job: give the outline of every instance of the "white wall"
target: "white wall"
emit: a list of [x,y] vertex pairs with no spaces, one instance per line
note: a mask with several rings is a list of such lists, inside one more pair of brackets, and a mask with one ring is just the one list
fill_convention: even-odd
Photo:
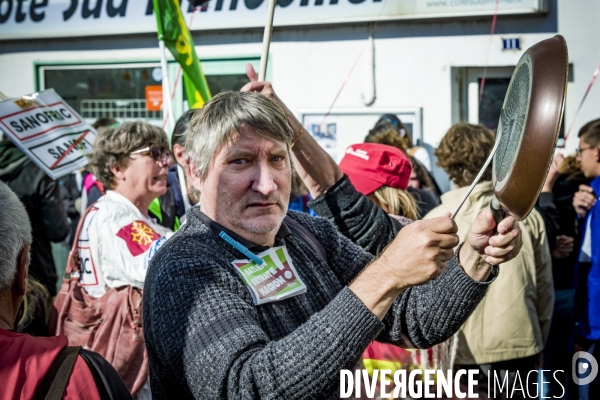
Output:
[[[483,67],[489,54],[488,66],[514,66],[525,49],[538,41],[551,37],[555,33],[511,34],[506,36],[521,37],[523,51],[501,51],[501,35],[496,35],[490,44],[490,35],[411,37],[390,37],[378,39],[375,34],[375,77],[377,98],[372,108],[423,107],[424,140],[435,146],[452,123],[451,106],[451,67]],[[351,31],[356,40],[305,40],[302,33],[284,32],[271,46],[272,80],[276,90],[292,110],[297,112],[303,109],[328,109],[358,56],[367,44],[369,27],[364,25],[364,35]],[[600,45],[595,39],[594,29],[600,9],[600,2],[593,0],[579,0],[576,8],[570,1],[558,0],[558,30],[568,41],[570,62],[574,65],[574,82],[569,84],[566,111],[566,127],[570,126],[576,109],[600,60]],[[0,55],[0,91],[15,96],[34,91],[34,62],[69,62],[159,60],[158,48],[115,50],[17,52]],[[198,45],[197,52],[201,58],[212,58],[251,55],[259,55],[262,49],[259,41],[244,43],[243,35],[238,35],[237,43]],[[363,59],[348,81],[336,104],[336,108],[366,108],[361,100],[361,88],[367,81]],[[576,120],[567,147],[571,150],[577,146],[576,131],[586,122],[600,116],[600,83],[596,83]],[[324,31],[336,37],[351,29],[334,27]],[[353,132],[359,142],[367,132]]]
[[[569,85],[566,102],[566,109],[565,132],[573,122],[574,115],[587,89],[593,74],[600,63],[600,43],[595,39],[600,15],[600,2],[596,0],[588,0],[584,1],[578,0],[576,6],[571,1],[559,1],[559,33],[565,37],[569,46],[569,59],[574,67],[574,82]],[[575,149],[579,143],[577,136],[578,130],[587,122],[593,119],[600,118],[600,82],[597,79],[575,121],[571,135],[568,140],[567,149]]]

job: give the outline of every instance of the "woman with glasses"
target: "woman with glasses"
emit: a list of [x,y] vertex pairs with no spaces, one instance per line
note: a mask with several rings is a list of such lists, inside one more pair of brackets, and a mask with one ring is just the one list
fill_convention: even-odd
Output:
[[[146,272],[150,258],[172,232],[149,217],[148,209],[151,202],[166,192],[168,171],[171,161],[166,134],[159,128],[140,121],[123,123],[115,128],[102,132],[97,135],[89,165],[94,174],[106,189],[106,194],[91,206],[82,226],[78,244],[79,257],[82,261],[80,283],[90,295],[99,298],[109,289],[129,285],[143,290]],[[151,398],[148,384],[138,394],[138,398]]]

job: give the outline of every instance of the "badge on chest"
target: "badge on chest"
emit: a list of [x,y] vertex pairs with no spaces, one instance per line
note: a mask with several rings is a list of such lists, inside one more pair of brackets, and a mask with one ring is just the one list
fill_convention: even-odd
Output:
[[300,278],[284,245],[269,249],[257,255],[263,261],[262,265],[250,260],[235,260],[231,263],[246,285],[253,299],[255,305],[258,305],[286,299],[306,292],[306,286]]

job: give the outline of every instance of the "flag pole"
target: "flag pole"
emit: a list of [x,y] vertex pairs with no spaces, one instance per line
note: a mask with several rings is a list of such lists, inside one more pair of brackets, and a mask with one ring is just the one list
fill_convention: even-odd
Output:
[[[0,91],[0,101],[8,100],[10,98],[4,94],[4,93]],[[0,141],[2,141],[4,137],[4,135],[0,130]]]
[[259,75],[259,81],[265,81],[267,68],[269,48],[270,46],[271,36],[273,24],[274,13],[277,0],[269,0],[268,9],[267,22],[265,26],[264,34],[263,39],[263,48],[261,58],[260,70]]
[[[164,129],[167,133],[170,138],[170,132],[175,126],[175,121],[173,113],[173,109],[171,99],[170,86],[169,82],[167,65],[166,52],[166,48],[163,40],[159,40],[159,46],[161,57],[162,82],[163,100],[163,121]],[[165,119],[170,123],[170,129],[168,129]]]

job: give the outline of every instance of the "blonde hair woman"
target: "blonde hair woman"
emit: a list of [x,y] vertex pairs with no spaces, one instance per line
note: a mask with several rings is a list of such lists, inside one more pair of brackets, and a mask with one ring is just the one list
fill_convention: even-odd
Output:
[[412,170],[411,162],[407,155],[397,148],[387,145],[372,143],[360,143],[348,147],[346,154],[341,161],[339,167],[346,174],[357,191],[365,195],[390,215],[400,220],[404,225],[419,218],[418,209],[415,199],[406,191]]

